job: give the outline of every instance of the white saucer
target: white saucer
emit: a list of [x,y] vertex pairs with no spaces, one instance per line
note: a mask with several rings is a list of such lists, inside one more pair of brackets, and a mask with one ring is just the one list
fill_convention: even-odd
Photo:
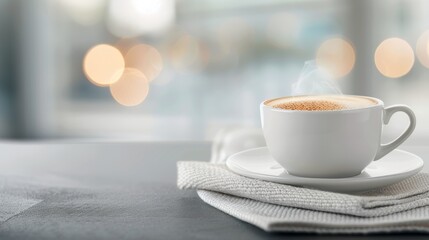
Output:
[[273,159],[269,152],[267,147],[261,147],[248,150],[237,153],[229,157],[226,162],[228,168],[234,172],[243,176],[273,182],[337,192],[355,192],[364,191],[389,185],[398,182],[414,175],[422,169],[424,164],[423,160],[418,156],[402,150],[395,150],[378,161],[374,161],[366,168],[359,175],[347,178],[308,178],[295,176],[291,175]]

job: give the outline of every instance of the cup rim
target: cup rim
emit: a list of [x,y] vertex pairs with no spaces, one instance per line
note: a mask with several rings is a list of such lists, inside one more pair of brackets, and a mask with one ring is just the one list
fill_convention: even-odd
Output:
[[[261,104],[261,107],[264,107],[269,109],[273,111],[284,112],[292,112],[309,113],[313,114],[322,113],[345,112],[350,112],[373,108],[381,106],[382,107],[384,106],[384,102],[381,100],[377,98],[373,97],[360,95],[336,94],[323,94],[319,95],[293,95],[274,98],[264,100]],[[272,106],[270,106],[266,104],[267,102],[285,98],[298,97],[305,97],[307,96],[347,96],[351,97],[364,98],[372,100],[373,100],[378,103],[377,104],[364,107],[348,109],[324,110],[292,110],[276,108]]]

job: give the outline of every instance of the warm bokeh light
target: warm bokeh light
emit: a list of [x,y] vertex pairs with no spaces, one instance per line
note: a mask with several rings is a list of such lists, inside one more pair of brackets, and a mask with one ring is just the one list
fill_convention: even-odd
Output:
[[403,76],[408,73],[411,69],[414,63],[414,54],[413,50],[409,44],[405,40],[398,38],[389,38],[380,43],[375,52],[375,64],[380,73],[387,77],[393,78],[397,78]]
[[94,84],[98,86],[107,86],[119,80],[124,70],[125,66],[125,62],[123,57],[120,51],[116,48],[110,45],[104,44],[100,44],[90,49],[87,53],[84,58],[83,64],[83,68],[84,72],[89,80]]
[[429,68],[429,31],[427,31],[423,33],[419,38],[416,45],[416,55],[419,60],[421,64],[427,68]]
[[114,44],[113,45],[121,52],[124,57],[130,49],[135,46],[139,44],[139,41],[135,38],[121,38]]
[[352,45],[347,41],[341,38],[332,38],[323,42],[318,49],[316,55],[316,62],[318,66],[322,68],[327,70],[334,78],[339,78],[344,76],[350,73],[354,66],[355,62],[355,51]]
[[110,90],[111,94],[116,101],[122,105],[127,106],[135,106],[143,102],[147,96],[149,91],[149,83],[147,79],[144,74],[139,71],[140,70],[130,68],[126,68],[120,80],[110,85]]
[[163,67],[163,62],[162,58],[160,54],[154,47],[144,44],[139,44],[131,48],[130,48],[125,57],[126,67],[133,68],[137,69],[143,73],[149,81],[151,81],[158,76],[161,71]]
[[169,51],[169,55],[173,66],[179,69],[189,67],[195,63],[200,53],[199,43],[197,39],[189,35],[183,35],[176,40],[170,47]]
[[208,66],[212,59],[212,52],[210,48],[207,43],[203,42],[204,41],[199,41],[198,48],[198,65],[201,67],[208,67]]
[[175,15],[175,0],[110,0],[109,3],[107,20],[108,30],[117,37],[135,37],[144,34],[157,34],[165,32],[174,23]]

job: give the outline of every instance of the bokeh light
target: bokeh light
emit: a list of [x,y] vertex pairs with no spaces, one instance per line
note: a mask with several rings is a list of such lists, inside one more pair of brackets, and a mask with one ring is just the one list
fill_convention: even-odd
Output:
[[316,62],[318,66],[326,70],[335,78],[339,78],[344,76],[350,73],[354,66],[356,57],[354,48],[349,42],[341,38],[332,38],[323,42],[318,49],[316,55]]
[[200,53],[199,43],[197,39],[187,34],[181,36],[170,46],[169,51],[169,55],[173,66],[178,69],[182,69],[190,66],[196,63],[197,60]]
[[121,38],[114,44],[113,45],[121,52],[124,57],[130,49],[135,46],[141,43],[135,38]]
[[429,68],[429,31],[426,31],[418,38],[416,46],[416,55],[419,60],[421,64],[427,68]]
[[108,30],[114,35],[118,37],[135,37],[144,34],[159,34],[164,32],[174,23],[175,15],[175,0],[110,0],[109,2],[107,23],[108,25]]
[[198,65],[201,67],[208,67],[212,59],[212,51],[208,44],[202,41],[199,41],[198,44]]
[[124,72],[119,81],[116,82],[110,85],[110,91],[113,98],[120,104],[126,106],[135,106],[143,102],[147,96],[149,91],[149,83],[147,79],[144,74],[139,71],[140,70],[130,68],[126,68]]
[[137,69],[145,75],[148,81],[152,81],[156,77],[158,76],[161,71],[163,67],[163,61],[161,56],[159,52],[153,47],[149,45],[143,44],[139,44],[135,46],[131,47],[125,56],[126,67],[133,68]]
[[398,38],[389,38],[380,43],[375,52],[375,64],[380,73],[387,77],[394,78],[398,78],[408,73],[411,69],[414,63],[414,54],[413,50],[409,44],[405,40]]
[[120,51],[116,48],[110,45],[104,44],[100,44],[90,49],[87,53],[84,58],[83,64],[83,68],[84,72],[89,80],[94,84],[98,86],[107,86],[119,80],[124,70],[125,66],[125,62],[123,57]]

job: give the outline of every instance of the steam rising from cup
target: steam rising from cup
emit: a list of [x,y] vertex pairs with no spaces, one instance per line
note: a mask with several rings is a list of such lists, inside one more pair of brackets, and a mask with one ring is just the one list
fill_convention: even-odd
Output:
[[292,90],[291,95],[310,95],[333,94],[342,94],[341,90],[331,74],[326,70],[316,64],[315,59],[310,61],[306,61],[300,75],[298,79],[292,86]]

